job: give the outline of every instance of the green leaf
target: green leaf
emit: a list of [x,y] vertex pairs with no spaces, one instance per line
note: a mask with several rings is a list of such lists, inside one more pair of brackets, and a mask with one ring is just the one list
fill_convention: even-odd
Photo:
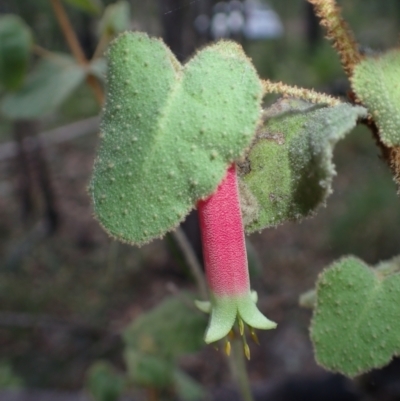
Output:
[[95,401],[115,401],[119,400],[125,385],[125,380],[115,370],[112,365],[107,362],[101,361],[94,363],[90,368],[87,375],[86,385],[90,393],[93,397]]
[[129,29],[130,25],[130,6],[128,2],[124,0],[121,0],[107,6],[102,17],[100,21],[99,26],[100,35],[107,35],[111,37],[123,32]]
[[366,110],[361,107],[355,107],[345,103],[332,107],[323,107],[323,105],[314,105],[301,100],[291,99],[281,99],[264,113],[264,123],[260,129],[244,163],[240,164],[241,183],[240,187],[244,221],[248,233],[271,226],[275,226],[289,220],[299,220],[315,213],[316,208],[325,202],[332,190],[331,185],[335,170],[332,160],[333,149],[337,141],[345,136],[355,125],[358,118],[366,116]]
[[6,116],[12,119],[26,119],[39,117],[52,112],[59,107],[84,80],[86,74],[85,70],[74,61],[71,57],[65,56],[58,56],[53,59],[45,59],[40,62],[36,68],[17,92],[6,95],[1,104],[1,112]]
[[251,63],[236,43],[223,41],[203,49],[183,67],[161,41],[140,33],[125,33],[112,43],[108,56],[108,89],[106,105],[101,124],[102,137],[98,156],[96,160],[91,188],[95,212],[101,223],[110,234],[129,243],[142,244],[175,228],[196,204],[198,200],[211,194],[225,175],[228,165],[242,154],[251,141],[259,118],[262,89],[260,81]]
[[175,367],[172,361],[166,360],[153,355],[146,354],[131,348],[127,348],[124,353],[125,361],[127,368],[127,373],[129,380],[133,382],[136,386],[149,387],[153,387],[162,389],[166,389],[172,387],[174,380],[174,373]]
[[19,389],[24,387],[24,382],[21,377],[17,376],[13,370],[11,363],[6,360],[0,360],[0,390],[5,389]]
[[100,14],[100,13],[103,8],[103,4],[102,6],[101,0],[65,0],[67,3],[83,11],[93,14],[97,15]]
[[19,17],[15,15],[5,15],[0,18],[0,83],[6,90],[15,90],[21,86],[25,78],[28,67],[32,42],[32,34],[28,25]]
[[124,340],[128,347],[143,352],[165,358],[175,358],[183,354],[196,351],[200,349],[204,346],[203,336],[207,325],[207,320],[206,316],[197,310],[191,297],[187,293],[183,293],[175,297],[171,297],[166,299],[160,304],[149,312],[143,314],[134,320],[123,333]]
[[380,367],[388,363],[394,355],[400,355],[400,273],[400,258],[385,263],[374,269],[370,268],[362,261],[354,257],[347,257],[336,262],[320,275],[317,285],[317,301],[311,326],[311,336],[314,346],[317,361],[327,369],[350,376],[355,376],[374,368]]
[[390,147],[400,146],[400,87],[399,83],[400,71],[400,51],[396,49],[375,57],[369,57],[365,59],[355,67],[352,79],[352,87],[357,96],[372,115],[379,129],[379,135],[383,143]]

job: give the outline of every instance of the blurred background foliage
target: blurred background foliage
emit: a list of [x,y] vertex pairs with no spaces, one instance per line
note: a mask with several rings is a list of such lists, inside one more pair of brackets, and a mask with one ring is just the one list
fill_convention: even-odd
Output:
[[[187,344],[182,337],[184,329],[200,342],[205,323],[204,316],[187,309],[190,296],[178,290],[194,291],[195,284],[171,236],[140,248],[133,248],[107,238],[93,218],[86,189],[90,175],[97,141],[97,119],[87,120],[99,114],[100,106],[86,78],[90,75],[99,78],[100,86],[105,68],[102,49],[113,36],[127,27],[165,38],[180,60],[185,60],[195,49],[212,39],[208,31],[202,34],[195,30],[194,23],[199,15],[212,13],[212,0],[155,0],[118,2],[120,9],[113,0],[67,0],[64,5],[87,58],[95,57],[96,61],[84,67],[75,62],[48,0],[1,0],[0,19],[13,14],[21,18],[13,23],[26,24],[21,39],[28,52],[20,77],[8,85],[1,85],[0,148],[0,387],[34,387],[70,390],[81,389],[85,382],[96,399],[113,400],[126,388],[147,388],[149,398],[156,384],[142,375],[133,377],[139,362],[141,371],[155,378],[160,372],[169,372],[157,396],[169,397],[175,388],[185,400],[200,396],[204,388],[210,389],[229,382],[226,364],[221,354],[199,343]],[[360,126],[337,146],[335,158],[338,174],[334,184],[335,193],[317,216],[298,225],[289,224],[251,236],[253,259],[259,268],[253,269],[254,285],[260,296],[260,307],[279,325],[276,331],[260,334],[261,345],[253,350],[249,370],[252,382],[261,382],[291,374],[321,373],[313,359],[307,331],[310,313],[297,307],[297,296],[312,287],[320,270],[338,256],[351,253],[372,264],[399,254],[400,212],[395,186],[369,131]],[[256,41],[236,34],[262,77],[328,92],[336,96],[344,96],[349,87],[337,56],[323,36],[305,0],[263,1],[276,12],[283,26],[282,36]],[[398,45],[400,2],[396,0],[343,0],[338,2],[363,51],[374,52]],[[179,342],[183,349],[170,348],[170,353],[148,351],[160,341]],[[174,310],[190,316],[174,321],[159,313],[172,305]],[[185,228],[196,246],[196,228],[188,222]],[[145,323],[148,331],[143,332],[143,322],[153,318],[155,323]],[[66,124],[67,130],[48,131]],[[0,42],[0,52],[7,41]],[[0,79],[3,61],[0,57]],[[146,339],[138,345],[138,338]]]

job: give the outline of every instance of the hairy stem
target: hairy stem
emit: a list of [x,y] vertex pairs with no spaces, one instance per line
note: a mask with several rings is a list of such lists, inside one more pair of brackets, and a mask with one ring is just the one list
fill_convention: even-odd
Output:
[[268,80],[262,81],[265,94],[274,93],[283,95],[289,97],[293,97],[303,99],[315,104],[320,103],[325,103],[330,106],[336,106],[342,102],[338,99],[333,97],[326,94],[316,92],[312,90],[288,85],[281,82],[272,82]]
[[355,66],[363,59],[359,52],[358,47],[353,34],[341,15],[341,11],[334,0],[308,0],[314,7],[316,15],[321,19],[320,24],[326,28],[327,32],[327,38],[333,41],[333,46],[338,53],[340,57],[342,65],[348,77],[351,77]]

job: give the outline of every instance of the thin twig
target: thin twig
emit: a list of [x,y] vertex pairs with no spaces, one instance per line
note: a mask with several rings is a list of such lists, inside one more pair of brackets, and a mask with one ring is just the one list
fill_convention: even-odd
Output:
[[208,295],[207,286],[204,274],[201,265],[198,260],[195,254],[191,245],[182,229],[179,226],[172,234],[180,248],[193,275],[196,281],[199,292],[203,300],[208,299]]
[[[39,136],[43,146],[47,146],[56,144],[71,140],[84,135],[95,132],[99,127],[99,119],[97,116],[85,119],[59,127],[50,130],[39,134]],[[10,141],[0,145],[0,162],[15,157],[18,153],[18,148],[15,141]],[[34,150],[36,146],[35,142],[26,137],[25,141],[26,151],[30,152]]]
[[92,61],[102,56],[103,53],[109,43],[111,39],[109,35],[108,35],[106,31],[100,38],[92,57]]
[[[80,44],[66,12],[60,0],[50,0],[53,7],[54,12],[61,29],[70,49],[74,57],[79,64],[86,67],[90,64],[86,57]],[[87,82],[91,87],[94,93],[100,106],[104,103],[104,93],[102,88],[98,80],[93,75],[89,74],[87,77]]]
[[73,28],[71,24],[63,6],[60,0],[50,0],[55,14],[59,24],[61,28],[65,38],[75,59],[82,65],[87,64],[87,60],[80,44]]
[[285,84],[281,82],[272,82],[268,80],[262,81],[264,92],[266,94],[272,93],[279,94],[289,97],[293,97],[302,99],[310,102],[316,104],[324,103],[330,106],[334,106],[338,105],[343,102],[339,99],[335,98],[326,94],[317,92],[313,90],[304,88],[300,88],[296,86],[292,86]]

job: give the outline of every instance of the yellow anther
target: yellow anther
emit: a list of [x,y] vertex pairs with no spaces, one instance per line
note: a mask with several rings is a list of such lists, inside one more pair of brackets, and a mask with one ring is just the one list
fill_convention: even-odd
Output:
[[254,342],[258,345],[260,345],[260,343],[257,335],[253,328],[250,330],[251,336]]
[[243,320],[239,317],[238,316],[238,320],[240,335],[243,336],[244,334],[244,325]]
[[230,356],[231,352],[231,345],[230,341],[226,341],[225,346],[225,352],[227,356]]
[[244,346],[244,352],[247,359],[250,360],[250,349],[247,343],[245,343]]
[[235,338],[235,334],[233,330],[230,330],[228,334],[229,341],[230,340],[232,340],[232,342]]

